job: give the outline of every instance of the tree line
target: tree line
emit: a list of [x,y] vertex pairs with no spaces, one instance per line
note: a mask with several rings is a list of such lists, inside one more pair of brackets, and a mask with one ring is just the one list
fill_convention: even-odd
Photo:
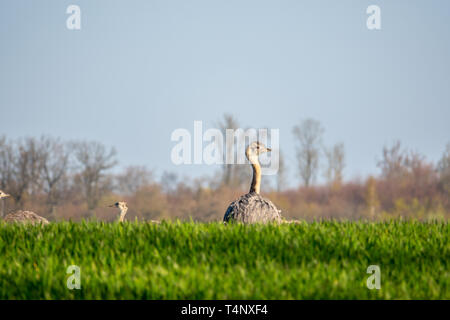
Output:
[[[122,198],[131,204],[128,217],[142,219],[184,219],[191,218],[203,221],[222,219],[224,209],[235,198],[247,190],[251,173],[248,165],[223,165],[215,175],[188,179],[178,177],[176,173],[164,172],[158,180],[153,171],[143,166],[130,166],[118,173],[112,173],[112,169],[118,164],[116,150],[94,141],[63,141],[58,138],[44,136],[39,138],[30,137],[12,140],[4,136],[0,138],[0,188],[11,195],[11,199],[6,201],[1,213],[19,209],[32,210],[52,220],[95,218],[112,221],[116,216],[106,206]],[[379,175],[353,181],[344,181],[345,153],[343,142],[327,148],[323,142],[324,127],[315,119],[304,119],[293,128],[292,133],[296,142],[296,170],[298,174],[299,188],[285,188],[288,167],[281,151],[275,187],[263,184],[263,192],[279,206],[286,217],[310,219],[325,218],[349,218],[414,217],[418,218],[437,217],[449,218],[450,210],[450,142],[446,147],[440,160],[435,164],[428,161],[420,153],[403,148],[400,142],[384,147],[377,165],[380,170]],[[240,128],[240,124],[232,115],[225,115],[216,125],[223,130]],[[320,185],[314,184],[321,170],[328,183]]]

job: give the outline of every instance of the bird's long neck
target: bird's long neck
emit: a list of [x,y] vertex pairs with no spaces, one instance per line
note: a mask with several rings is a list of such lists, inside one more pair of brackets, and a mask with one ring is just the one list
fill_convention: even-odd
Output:
[[253,172],[253,176],[251,185],[250,189],[250,193],[254,192],[259,194],[260,192],[261,178],[261,167],[259,161],[257,157],[252,157],[250,160],[252,166]]
[[126,208],[121,208],[120,210],[120,214],[119,221],[122,222],[124,221],[124,218],[126,214],[128,209]]

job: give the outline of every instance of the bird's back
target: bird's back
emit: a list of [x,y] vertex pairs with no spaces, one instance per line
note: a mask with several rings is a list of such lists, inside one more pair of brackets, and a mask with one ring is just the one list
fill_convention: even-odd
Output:
[[256,223],[267,223],[274,222],[278,223],[281,222],[281,217],[280,212],[270,200],[263,198],[260,194],[252,192],[253,193],[247,193],[231,203],[226,212],[224,218],[224,222],[239,222],[247,224]]
[[45,224],[49,224],[48,220],[30,211],[18,211],[14,213],[12,213],[7,215],[4,219],[5,222],[16,222],[27,223],[38,224],[40,223]]

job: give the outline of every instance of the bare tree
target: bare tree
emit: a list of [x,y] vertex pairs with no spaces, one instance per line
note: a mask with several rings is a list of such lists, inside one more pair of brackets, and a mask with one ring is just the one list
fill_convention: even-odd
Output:
[[[9,191],[9,187],[12,183],[13,176],[14,156],[13,147],[11,143],[6,139],[3,135],[0,139],[0,189]],[[1,205],[0,212],[2,218],[5,212],[4,201],[0,201]]]
[[327,160],[327,165],[325,173],[326,178],[329,183],[334,186],[339,186],[342,184],[343,176],[343,170],[345,166],[345,152],[343,143],[338,143],[330,149],[325,148],[324,152]]
[[[235,130],[239,127],[237,119],[235,119],[232,115],[228,114],[224,114],[223,119],[222,121],[219,121],[218,125],[222,132],[225,138],[225,133],[227,129],[231,129]],[[233,166],[234,165],[225,163],[223,166],[222,180],[223,184],[228,185],[232,184],[231,183],[232,178],[233,174]],[[226,145],[227,149],[225,154],[227,154],[231,153],[230,146]]]
[[127,195],[131,195],[137,192],[141,188],[146,185],[150,184],[153,179],[153,172],[148,170],[145,166],[130,166],[125,169],[123,173],[116,176],[116,189],[121,193]]
[[178,182],[178,176],[176,173],[172,172],[164,171],[161,177],[161,182],[162,190],[167,193],[170,193],[176,190]]
[[13,145],[3,135],[0,139],[0,188],[3,190],[8,190],[11,183],[13,179],[14,163],[14,154]]
[[[221,180],[222,184],[231,187],[241,187],[247,183],[251,173],[247,165],[243,164],[234,164],[224,163],[222,171],[222,176]],[[218,126],[221,130],[225,138],[226,136],[226,130],[229,129],[235,130],[239,128],[239,124],[236,118],[229,114],[224,114],[222,121],[219,121]],[[238,151],[235,143],[226,146],[225,154],[231,155],[235,160],[237,157],[237,153]],[[237,137],[237,139],[244,138],[242,137]]]
[[287,183],[287,170],[283,154],[280,150],[279,154],[278,167],[278,172],[276,176],[277,184],[277,192],[282,192],[285,187]]
[[366,205],[368,210],[368,214],[370,218],[374,218],[378,208],[379,208],[380,204],[377,193],[376,186],[376,181],[374,177],[373,176],[369,176],[366,183],[366,188],[364,196]]
[[69,186],[68,175],[69,167],[70,151],[67,145],[63,143],[58,139],[48,138],[42,138],[40,148],[42,155],[42,168],[41,172],[42,188],[47,196],[47,205],[52,216],[55,217],[56,213],[56,206],[60,204],[68,190]]
[[293,133],[298,142],[297,155],[299,173],[303,183],[307,188],[313,181],[317,173],[319,164],[320,150],[322,142],[322,137],[324,130],[319,121],[311,119],[304,120],[298,125],[293,128]]
[[437,169],[439,174],[440,184],[445,193],[449,194],[450,196],[450,141],[446,146],[446,148],[439,162],[438,161]]
[[39,141],[33,138],[24,138],[4,149],[5,156],[4,160],[5,166],[4,168],[10,172],[4,174],[7,178],[5,179],[8,191],[14,199],[17,205],[22,206],[24,202],[24,196],[35,193],[40,191],[41,176],[42,164],[42,154]]
[[402,177],[407,172],[406,163],[407,153],[403,150],[402,150],[400,141],[396,141],[391,147],[384,146],[382,159],[377,164],[381,171],[382,176],[387,179],[393,179]]
[[102,144],[97,142],[78,142],[74,144],[74,154],[81,171],[76,178],[76,182],[78,182],[87,203],[88,210],[92,211],[97,207],[99,202],[103,195],[104,195],[112,189],[112,179],[104,173],[118,163],[115,159],[116,153],[114,147],[109,150]]

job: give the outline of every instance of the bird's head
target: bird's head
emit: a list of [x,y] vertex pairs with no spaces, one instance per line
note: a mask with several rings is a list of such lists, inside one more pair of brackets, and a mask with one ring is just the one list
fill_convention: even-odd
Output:
[[257,158],[260,154],[271,151],[271,149],[267,147],[262,143],[258,141],[254,141],[256,142],[253,142],[247,147],[246,152],[246,157],[252,162],[253,159]]
[[11,196],[8,194],[7,194],[1,190],[0,191],[0,199],[6,198],[9,197]]
[[123,202],[116,202],[116,203],[109,206],[110,207],[115,207],[121,210],[126,210],[128,209],[127,204],[128,203],[121,201]]

